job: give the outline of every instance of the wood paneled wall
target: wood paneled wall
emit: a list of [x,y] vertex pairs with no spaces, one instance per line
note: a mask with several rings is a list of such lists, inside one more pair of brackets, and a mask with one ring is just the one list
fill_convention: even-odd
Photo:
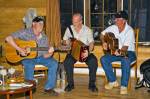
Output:
[[14,32],[22,28],[24,28],[23,20],[22,19],[24,16],[28,8],[36,8],[37,10],[37,14],[40,15],[45,16],[46,14],[46,0],[0,0],[0,42],[3,42],[5,37],[13,32]]
[[[36,8],[37,12],[37,16],[38,15],[46,16],[46,1],[48,0],[0,0],[0,45],[4,45],[3,44],[6,36],[10,35],[11,33],[16,31],[22,28],[24,28],[23,20],[22,20],[25,15],[28,8]],[[8,66],[12,66],[11,64],[1,63],[1,65]],[[16,68],[18,69],[23,67],[19,66],[16,63]]]

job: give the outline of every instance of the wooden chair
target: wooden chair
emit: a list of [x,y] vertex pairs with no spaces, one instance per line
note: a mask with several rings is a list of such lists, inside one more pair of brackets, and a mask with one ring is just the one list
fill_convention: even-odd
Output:
[[[36,72],[37,71],[38,72],[39,70],[40,74],[44,75],[44,77],[46,77],[48,73],[47,74],[48,68],[46,66],[42,65],[35,65],[34,71]],[[36,77],[36,74],[35,75]]]
[[[135,45],[136,55],[138,59],[138,38],[139,32],[139,28],[135,28],[137,29],[134,29],[135,35]],[[116,62],[112,62],[112,66],[114,70],[115,76],[116,74],[116,69],[121,69],[121,62],[119,61],[114,61]],[[137,58],[136,60],[132,62],[130,66],[132,67],[130,68],[134,68],[135,81],[136,79],[137,81]],[[128,90],[130,90],[131,86],[131,77],[130,75],[128,86]]]
[[85,62],[81,62],[77,61],[74,65],[75,68],[87,68],[87,66]]
[[[35,65],[34,71],[36,72],[37,71],[38,72],[39,70],[41,74],[44,74],[45,79],[48,73],[48,67],[47,67],[43,65]],[[57,59],[58,62],[62,61],[60,59],[60,52],[55,52],[53,56],[56,60]]]
[[[37,77],[42,77],[46,78],[48,73],[48,68],[46,66],[42,65],[35,65],[34,71],[34,75],[35,79]],[[24,66],[22,66],[23,68],[22,67],[23,70],[23,74],[24,72]]]

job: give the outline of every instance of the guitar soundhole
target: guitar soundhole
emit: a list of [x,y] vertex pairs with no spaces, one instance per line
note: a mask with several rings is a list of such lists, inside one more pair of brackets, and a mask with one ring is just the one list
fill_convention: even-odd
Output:
[[17,55],[19,55],[21,57],[26,57],[30,55],[30,53],[27,53],[26,56],[21,55],[19,52],[19,51],[16,50]]
[[20,57],[26,57],[30,55],[30,53],[26,53],[28,54],[25,56],[24,56],[20,54]]

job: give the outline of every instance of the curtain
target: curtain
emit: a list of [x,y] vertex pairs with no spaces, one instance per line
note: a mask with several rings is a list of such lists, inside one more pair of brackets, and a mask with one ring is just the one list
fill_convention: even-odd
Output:
[[59,0],[47,0],[46,15],[46,33],[48,37],[49,41],[53,46],[58,47],[60,45],[61,41],[61,33],[60,18],[60,5]]

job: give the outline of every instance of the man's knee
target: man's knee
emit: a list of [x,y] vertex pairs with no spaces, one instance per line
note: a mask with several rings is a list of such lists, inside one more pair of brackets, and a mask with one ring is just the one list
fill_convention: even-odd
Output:
[[107,60],[106,59],[103,55],[100,59],[100,62],[103,63]]

